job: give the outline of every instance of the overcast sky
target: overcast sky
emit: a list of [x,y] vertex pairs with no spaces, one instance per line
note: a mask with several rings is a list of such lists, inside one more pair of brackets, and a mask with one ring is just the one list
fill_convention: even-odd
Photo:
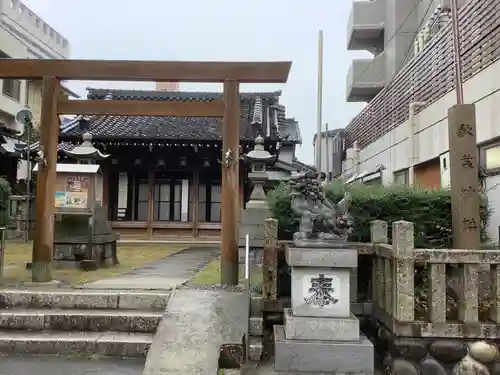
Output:
[[[243,91],[283,90],[281,102],[287,106],[287,116],[294,117],[299,121],[304,142],[297,152],[298,159],[310,164],[314,162],[312,141],[317,124],[317,42],[319,29],[324,29],[323,121],[328,122],[330,129],[344,127],[362,108],[363,104],[345,102],[346,76],[352,58],[368,56],[366,52],[346,52],[346,26],[353,0],[254,0],[248,1],[222,0],[42,0],[22,0],[25,4],[69,40],[71,47],[71,57],[79,59],[169,60],[238,60],[242,61],[291,60],[293,64],[288,83],[284,85],[243,85]],[[98,87],[146,89],[155,87],[151,83],[101,82],[73,82],[69,86],[84,97],[86,86]],[[182,84],[181,90],[221,91],[221,84]]]

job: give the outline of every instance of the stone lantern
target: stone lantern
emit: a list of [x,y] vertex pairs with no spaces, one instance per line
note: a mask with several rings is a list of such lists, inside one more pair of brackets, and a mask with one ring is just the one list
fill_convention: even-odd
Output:
[[82,135],[83,142],[79,145],[75,147],[71,150],[65,150],[64,152],[67,156],[77,160],[79,164],[93,164],[97,161],[106,159],[111,155],[107,154],[104,154],[94,147],[92,143],[92,135],[87,132]]
[[263,186],[267,180],[267,166],[274,164],[277,155],[271,155],[264,147],[264,139],[259,135],[255,140],[255,144],[254,149],[244,156],[245,161],[251,164],[251,171],[249,174],[249,178],[253,186],[252,192],[248,203],[247,208],[258,202],[265,202],[266,195]]
[[276,156],[271,154],[264,149],[264,139],[259,135],[255,140],[255,144],[254,149],[244,156],[244,160],[251,165],[251,171],[249,174],[249,178],[253,187],[249,202],[247,204],[245,209],[242,213],[239,237],[239,248],[245,248],[245,235],[249,234],[251,241],[250,246],[253,248],[262,248],[264,236],[263,227],[264,221],[269,215],[269,210],[264,189],[264,185],[268,178],[266,168],[275,162]]

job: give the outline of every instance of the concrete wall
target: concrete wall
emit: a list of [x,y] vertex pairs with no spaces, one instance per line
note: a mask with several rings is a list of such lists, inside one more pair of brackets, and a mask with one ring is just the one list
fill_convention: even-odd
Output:
[[63,35],[54,29],[19,0],[0,0],[0,21],[1,29],[9,35],[9,38],[2,37],[1,42],[2,49],[9,48],[8,44],[19,42],[24,45],[25,51],[25,56],[22,56],[18,53],[10,55],[17,57],[64,59],[68,58],[70,54],[70,47],[69,43]]
[[[416,128],[415,143],[415,153],[416,163],[422,163],[440,156],[441,168],[442,186],[446,187],[449,183],[449,170],[443,168],[444,159],[447,159],[448,144],[447,123],[447,109],[456,103],[456,94],[452,91],[420,112],[415,117]],[[466,103],[476,103],[477,140],[479,144],[500,136],[500,110],[500,60],[483,70],[464,83],[464,98]],[[408,167],[410,163],[409,122],[407,121],[358,152],[359,154],[359,168],[361,172],[374,168],[379,164],[385,165],[386,169],[383,173],[383,184],[391,184],[394,172]],[[495,239],[499,236],[497,228],[500,224],[500,207],[499,189],[493,189],[487,192],[494,209],[499,211],[491,220],[490,233]],[[345,174],[353,173],[355,165],[346,159],[344,163]],[[500,178],[496,177],[489,177],[487,185],[491,187]]]
[[280,147],[279,154],[279,160],[281,160],[290,163],[292,162],[295,155],[295,146],[293,145],[283,145]]
[[[382,77],[385,85],[389,84],[396,74],[413,55],[413,46],[415,39],[430,17],[440,4],[443,9],[450,7],[450,0],[383,0],[386,4],[378,4],[383,6],[376,9],[385,9],[385,17],[382,22],[384,26],[384,50],[378,60],[384,64]],[[353,28],[363,29],[363,24],[367,28],[381,23],[381,17],[378,11],[374,11],[376,4],[371,5],[364,1],[354,1],[353,8],[348,24],[348,35],[351,35]],[[378,80],[381,74],[378,69],[369,69],[363,74],[352,77],[348,75],[346,79],[348,101],[365,101],[366,97],[362,93],[362,86]],[[362,33],[358,33],[359,37],[352,44],[351,49],[364,49],[373,53],[372,41],[368,38],[363,41]],[[353,61],[352,71],[356,70],[365,63],[361,58]],[[459,7],[463,6],[468,0],[458,0]],[[352,83],[354,79],[359,87]],[[355,90],[349,90],[352,85]],[[350,70],[348,74],[353,74]],[[381,3],[381,0],[375,1]]]
[[[63,59],[68,58],[70,53],[70,45],[66,38],[54,29],[18,0],[0,0],[0,51],[12,58],[36,58]],[[0,79],[0,105],[1,121],[8,126],[14,128],[20,128],[15,122],[14,117],[21,109],[29,108],[33,112],[35,120],[39,120],[41,100],[41,82],[26,83],[25,81],[21,82],[20,95],[19,100],[2,94],[2,89],[4,82]]]

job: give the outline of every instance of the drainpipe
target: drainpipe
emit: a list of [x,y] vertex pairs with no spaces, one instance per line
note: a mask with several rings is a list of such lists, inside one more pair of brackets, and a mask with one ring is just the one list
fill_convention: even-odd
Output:
[[360,149],[357,141],[355,141],[353,145],[354,151],[354,163],[355,171],[356,175],[359,175],[361,171],[360,170]]
[[416,150],[415,143],[415,135],[416,131],[415,114],[416,110],[423,107],[428,103],[425,102],[413,102],[409,104],[409,120],[410,134],[409,132],[410,151],[409,166],[408,170],[409,186],[414,186],[414,166],[416,161],[415,150]]

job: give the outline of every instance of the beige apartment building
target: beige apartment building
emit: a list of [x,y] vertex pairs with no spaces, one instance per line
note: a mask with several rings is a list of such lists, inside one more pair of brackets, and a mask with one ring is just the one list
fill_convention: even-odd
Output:
[[[70,54],[70,45],[67,39],[19,0],[0,0],[0,58],[67,59]],[[41,81],[24,81],[9,79],[0,80],[0,123],[9,128],[17,128],[18,126],[15,121],[15,115],[22,109],[28,108],[33,112],[35,120],[39,118],[41,98]]]

